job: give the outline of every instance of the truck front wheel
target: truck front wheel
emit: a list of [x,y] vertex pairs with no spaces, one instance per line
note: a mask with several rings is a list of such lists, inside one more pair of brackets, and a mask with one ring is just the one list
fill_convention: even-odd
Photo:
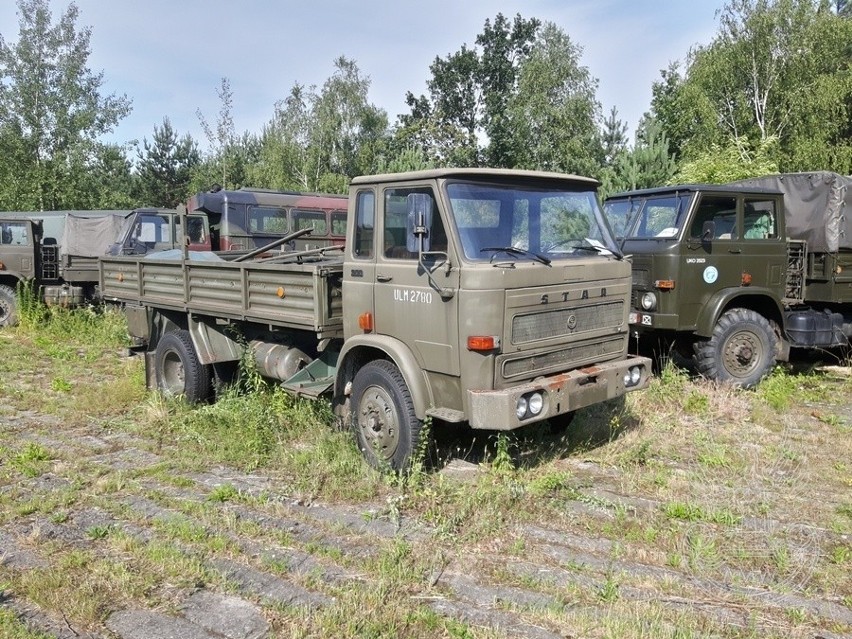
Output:
[[407,470],[413,452],[417,449],[423,422],[417,418],[409,390],[399,369],[391,362],[384,360],[376,360],[365,365],[357,372],[352,385],[352,404],[351,422],[359,448],[369,463],[376,468],[389,467],[397,472]]
[[17,324],[17,300],[15,292],[12,288],[6,285],[0,285],[0,327],[7,326],[13,326]]
[[175,396],[183,395],[189,403],[198,403],[206,401],[210,398],[212,388],[212,374],[210,366],[201,364],[193,346],[189,333],[185,330],[178,330],[164,335],[156,347],[155,366],[157,388],[166,395]]
[[695,344],[696,364],[698,371],[707,378],[746,388],[753,388],[770,371],[774,363],[776,348],[776,339],[770,323],[764,317],[749,309],[735,308],[727,311],[720,317],[709,340],[702,340]]

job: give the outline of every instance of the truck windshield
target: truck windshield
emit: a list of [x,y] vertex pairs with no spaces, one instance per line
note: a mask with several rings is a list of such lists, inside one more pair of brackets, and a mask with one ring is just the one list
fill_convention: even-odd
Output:
[[480,261],[533,260],[548,264],[552,260],[586,255],[590,253],[617,254],[618,252],[596,200],[594,191],[578,191],[558,190],[528,186],[513,186],[473,183],[451,182],[446,187],[454,219],[466,259]]
[[691,200],[695,196],[691,193],[615,199],[608,199],[604,205],[604,212],[618,239],[672,238],[678,235],[688,213]]

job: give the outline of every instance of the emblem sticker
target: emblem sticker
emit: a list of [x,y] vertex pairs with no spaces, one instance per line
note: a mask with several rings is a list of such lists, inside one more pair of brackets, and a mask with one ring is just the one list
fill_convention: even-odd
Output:
[[708,266],[703,273],[703,279],[707,284],[711,284],[715,282],[718,278],[718,271],[716,267],[712,266]]

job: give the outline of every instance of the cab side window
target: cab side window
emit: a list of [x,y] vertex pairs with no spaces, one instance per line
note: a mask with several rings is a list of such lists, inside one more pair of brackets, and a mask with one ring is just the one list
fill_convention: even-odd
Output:
[[373,257],[373,252],[375,216],[375,194],[371,191],[361,191],[356,196],[355,227],[353,253],[354,258],[366,259]]
[[744,218],[743,222],[744,234],[744,239],[773,239],[778,237],[777,232],[777,220],[774,200],[763,200],[746,198],[744,205]]
[[5,244],[15,244],[19,245],[24,244],[29,244],[29,239],[27,229],[27,225],[24,223],[9,222],[11,223],[3,223],[0,232],[0,243]]
[[736,198],[725,196],[703,196],[699,204],[690,229],[689,237],[693,239],[702,239],[705,223],[713,222],[713,236],[705,239],[737,239],[736,212]]
[[431,245],[430,251],[446,251],[448,246],[447,237],[432,190],[426,186],[417,188],[397,188],[387,189],[384,194],[384,202],[385,206],[383,234],[383,253],[385,257],[400,259],[417,259],[418,254],[407,249],[408,195],[418,193],[427,195],[431,198],[432,212],[432,226],[428,231]]

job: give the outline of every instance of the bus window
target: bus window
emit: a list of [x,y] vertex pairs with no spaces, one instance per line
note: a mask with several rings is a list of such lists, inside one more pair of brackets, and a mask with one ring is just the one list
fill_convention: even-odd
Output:
[[286,209],[274,207],[250,206],[248,212],[250,233],[271,234],[276,234],[285,235],[289,230]]
[[331,236],[345,237],[346,233],[346,229],[347,213],[344,211],[331,211]]
[[326,214],[321,211],[301,211],[293,210],[293,222],[294,230],[298,231],[307,228],[312,228],[311,236],[324,236],[328,234],[328,223]]

